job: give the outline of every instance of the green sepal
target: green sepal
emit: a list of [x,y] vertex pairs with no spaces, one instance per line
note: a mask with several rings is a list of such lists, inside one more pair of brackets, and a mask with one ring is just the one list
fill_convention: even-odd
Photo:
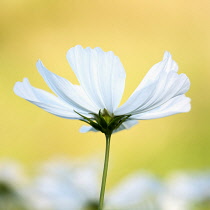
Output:
[[113,118],[108,125],[108,128],[112,130],[115,129],[115,126],[118,125],[119,120],[123,117],[121,116],[117,116]]
[[[93,128],[95,128],[95,129],[100,131],[103,132],[103,128],[100,125],[94,122],[94,121],[86,122],[87,123],[92,126]],[[83,120],[82,120],[83,121]],[[84,122],[85,122],[85,121]]]
[[112,119],[109,124],[108,127],[110,130],[114,130],[118,128],[121,124],[127,120],[131,115],[123,115],[121,116],[117,116]]
[[98,124],[89,118],[84,116],[85,115],[83,115],[79,113],[74,110],[74,112],[75,112],[79,115],[85,119],[81,119],[79,120],[87,123],[97,130],[101,131],[102,133],[102,127]]
[[89,118],[75,111],[78,115],[79,115],[84,119],[79,119],[82,121],[89,124],[90,125],[97,130],[103,132],[101,133],[110,134],[116,129],[119,128],[120,125],[128,119],[131,115],[114,116],[108,113],[108,112],[105,108],[102,113],[100,109],[98,114],[92,113],[89,114],[93,115],[93,118]]
[[101,111],[100,109],[98,114],[92,113],[91,114],[93,115],[96,122],[102,126],[100,127],[107,128],[108,125],[106,121],[101,113]]
[[115,129],[118,129],[120,125],[128,119],[131,115],[125,115],[127,116],[123,116],[122,120],[121,118],[120,121],[119,120],[118,125],[116,125]]
[[74,110],[75,114],[76,113],[88,121],[91,121],[90,118],[86,117],[83,115]]
[[100,123],[102,126],[103,127],[107,127],[108,125],[106,121],[101,113],[101,110],[99,110],[99,114],[97,115],[99,115]]

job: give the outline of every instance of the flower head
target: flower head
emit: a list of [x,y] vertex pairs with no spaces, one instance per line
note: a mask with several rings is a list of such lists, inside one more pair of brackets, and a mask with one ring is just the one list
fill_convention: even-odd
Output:
[[17,95],[27,100],[54,115],[64,118],[82,120],[92,126],[82,126],[80,132],[96,131],[100,131],[106,134],[129,128],[138,123],[138,120],[143,120],[159,118],[179,113],[188,112],[191,108],[190,103],[190,99],[184,95],[189,90],[190,84],[188,77],[184,74],[177,74],[178,66],[172,59],[170,53],[165,52],[163,60],[153,66],[133,93],[123,105],[118,107],[120,103],[124,90],[126,74],[119,58],[111,51],[105,52],[99,47],[92,49],[89,47],[84,49],[80,45],[70,49],[67,53],[67,59],[72,69],[76,75],[80,85],[74,85],[67,80],[53,73],[46,69],[40,60],[37,63],[37,69],[44,79],[55,95],[34,87],[30,85],[29,81],[25,78],[22,82],[15,83],[14,91]]

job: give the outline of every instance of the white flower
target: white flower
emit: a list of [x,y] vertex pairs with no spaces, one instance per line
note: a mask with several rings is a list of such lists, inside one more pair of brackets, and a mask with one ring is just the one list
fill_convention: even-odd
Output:
[[83,120],[92,125],[93,127],[88,126],[84,126],[79,130],[82,132],[101,130],[103,133],[103,129],[93,125],[90,121],[83,118],[93,119],[97,123],[96,119],[100,111],[102,116],[109,117],[105,121],[109,123],[115,116],[122,116],[115,126],[111,128],[115,132],[132,127],[140,120],[155,119],[179,113],[188,112],[191,108],[189,99],[184,94],[189,90],[190,84],[188,77],[184,74],[177,74],[178,66],[172,59],[170,53],[165,52],[163,60],[153,66],[133,93],[123,105],[118,107],[122,97],[124,90],[126,74],[119,58],[112,52],[103,52],[99,47],[92,49],[89,47],[84,49],[80,45],[70,49],[67,54],[67,59],[77,77],[80,85],[74,85],[67,80],[53,73],[46,69],[40,60],[36,63],[39,72],[42,76],[55,95],[34,87],[30,85],[29,81],[25,78],[22,82],[15,83],[14,91],[17,95],[25,99],[51,113],[62,118]]
[[[100,176],[98,164],[95,162],[80,163],[71,161],[56,161],[47,163],[39,176],[37,176],[34,183],[31,187],[31,193],[29,193],[29,199],[33,205],[33,209],[38,210],[98,210],[98,205],[99,189],[100,183],[99,178]],[[157,205],[157,198],[162,190],[161,184],[151,175],[147,173],[137,172],[129,176],[121,181],[118,185],[108,192],[105,202],[104,210],[126,210],[130,209],[134,210],[138,210],[142,209],[147,210],[158,210]]]
[[28,198],[31,202],[34,209],[39,210],[90,210],[87,208],[91,205],[98,204],[99,185],[100,185],[98,177],[99,174],[96,165],[92,162],[88,162],[88,164],[79,164],[74,162],[60,161],[55,161],[45,164],[43,168],[40,175],[36,177],[31,187],[31,191],[28,196]]

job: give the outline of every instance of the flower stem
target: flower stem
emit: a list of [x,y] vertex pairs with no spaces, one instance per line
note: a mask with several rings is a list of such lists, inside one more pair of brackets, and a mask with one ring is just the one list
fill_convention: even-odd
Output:
[[102,210],[103,208],[104,198],[106,183],[107,174],[108,168],[109,156],[110,144],[111,134],[106,134],[106,148],[105,153],[104,166],[102,180],[101,188],[100,197],[98,210]]

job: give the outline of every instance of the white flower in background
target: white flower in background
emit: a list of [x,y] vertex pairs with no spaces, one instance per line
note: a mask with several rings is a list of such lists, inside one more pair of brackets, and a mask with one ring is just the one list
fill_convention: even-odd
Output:
[[165,189],[166,189],[165,193],[162,194],[162,209],[165,210],[194,210],[194,209],[198,210],[203,209],[210,208],[210,172],[195,172],[187,173],[181,172],[179,173],[174,173],[168,180],[165,184],[166,184]]
[[97,165],[93,162],[88,162],[88,164],[83,164],[76,162],[61,160],[63,161],[55,161],[49,162],[43,166],[39,175],[35,179],[31,187],[31,191],[28,195],[28,200],[32,203],[33,209],[38,210],[97,210],[99,190],[100,183],[98,177],[99,174]]
[[39,72],[42,76],[55,95],[34,87],[30,85],[28,79],[24,79],[23,82],[18,82],[15,84],[14,91],[17,95],[40,107],[50,113],[63,118],[83,120],[92,126],[84,126],[79,130],[82,132],[92,131],[115,132],[132,127],[133,125],[137,124],[138,120],[144,120],[160,118],[179,113],[188,112],[191,108],[189,99],[184,94],[189,90],[190,84],[188,77],[184,74],[177,74],[178,66],[172,59],[170,53],[165,52],[163,60],[153,66],[133,93],[123,105],[118,107],[122,97],[124,90],[126,74],[119,58],[112,52],[103,52],[99,47],[92,49],[90,47],[83,49],[80,45],[70,49],[67,54],[67,59],[77,77],[80,85],[74,85],[67,80],[51,72],[45,68],[41,61],[37,61],[37,67]]
[[[0,162],[0,210],[98,210],[98,203],[100,168],[98,163],[92,160],[87,162],[71,161],[67,159],[53,161],[47,162],[41,169],[40,173],[33,178],[29,184],[20,166],[12,162]],[[115,186],[108,191],[105,201],[104,210],[210,210],[210,172],[201,172],[181,173],[174,173],[164,182],[157,179],[151,174],[144,172],[138,172],[131,174],[124,178]]]
[[[98,204],[99,188],[100,184],[99,180],[100,174],[100,169],[95,162],[89,162],[86,164],[79,164],[76,162],[60,161],[46,163],[41,173],[36,179],[31,187],[31,192],[28,197],[33,205],[33,209],[38,210],[98,210]],[[129,176],[123,180],[107,194],[107,198],[105,201],[105,210],[129,210],[127,209],[137,210],[141,209],[148,210],[158,210],[156,207],[157,198],[161,191],[162,190],[161,185],[154,177],[149,174],[140,172]]]

